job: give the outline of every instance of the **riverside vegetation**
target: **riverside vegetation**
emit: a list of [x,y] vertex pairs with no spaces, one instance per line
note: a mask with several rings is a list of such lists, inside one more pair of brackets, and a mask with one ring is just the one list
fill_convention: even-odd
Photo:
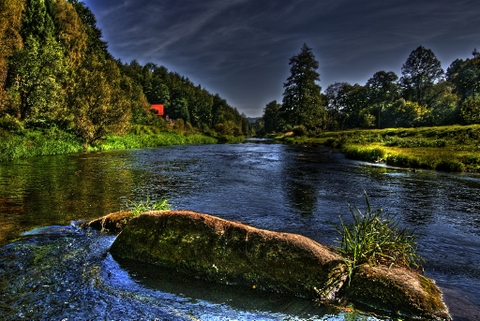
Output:
[[17,129],[13,131],[8,131],[0,129],[0,162],[26,158],[36,156],[54,155],[74,153],[131,149],[176,145],[193,144],[237,143],[245,140],[244,136],[219,135],[215,132],[207,133],[201,133],[197,131],[183,131],[173,129],[162,131],[157,127],[153,126],[139,125],[135,125],[129,133],[123,136],[110,134],[106,136],[103,140],[94,145],[85,146],[81,138],[73,133],[55,127],[30,129]]
[[443,171],[459,172],[463,171],[480,172],[480,125],[471,125],[465,126],[454,125],[450,126],[412,128],[397,128],[362,130],[351,130],[331,132],[323,132],[313,137],[304,135],[302,131],[297,131],[298,135],[282,135],[275,138],[289,143],[300,144],[314,144],[325,145],[339,150],[349,158],[371,162],[382,163],[393,166],[417,169],[433,169]]

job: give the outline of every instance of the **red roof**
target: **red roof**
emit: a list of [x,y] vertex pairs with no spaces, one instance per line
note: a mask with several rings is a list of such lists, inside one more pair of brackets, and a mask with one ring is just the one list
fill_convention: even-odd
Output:
[[163,116],[164,114],[164,104],[152,104],[151,107],[152,111],[153,109],[155,113],[157,116]]

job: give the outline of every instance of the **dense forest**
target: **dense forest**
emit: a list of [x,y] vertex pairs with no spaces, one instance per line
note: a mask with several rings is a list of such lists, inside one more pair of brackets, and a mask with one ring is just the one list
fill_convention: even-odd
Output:
[[317,70],[319,65],[311,49],[305,43],[299,54],[290,59],[291,75],[284,84],[283,102],[272,101],[265,106],[263,117],[256,123],[257,131],[266,134],[293,130],[296,134],[314,134],[326,130],[342,130],[354,128],[364,129],[379,128],[437,126],[457,124],[464,125],[480,123],[480,54],[475,48],[470,59],[457,59],[444,72],[440,62],[432,51],[421,46],[412,51],[401,69],[401,77],[390,71],[378,71],[363,85],[340,82],[329,85],[322,94],[319,84],[320,76]]
[[[154,126],[163,129],[195,130],[212,134],[238,136],[252,134],[252,129],[247,119],[217,94],[211,94],[205,89],[192,83],[188,78],[151,63],[142,66],[138,62],[122,63],[109,53],[107,43],[102,40],[102,31],[97,27],[95,16],[83,2],[76,0],[1,0],[0,8],[0,134],[42,128],[54,128],[74,134],[83,140],[85,146],[96,144],[108,135],[125,135],[138,125]],[[164,104],[168,121],[151,113],[150,106],[154,102]]]

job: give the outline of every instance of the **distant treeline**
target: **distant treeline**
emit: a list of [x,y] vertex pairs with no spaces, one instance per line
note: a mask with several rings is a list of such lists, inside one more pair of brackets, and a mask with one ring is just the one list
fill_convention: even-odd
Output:
[[267,104],[262,118],[256,123],[257,132],[264,134],[294,130],[298,134],[312,134],[326,130],[342,130],[352,128],[387,128],[433,126],[459,124],[463,125],[480,123],[480,53],[474,48],[471,59],[457,59],[444,72],[440,62],[432,51],[421,46],[412,51],[405,63],[402,66],[400,79],[394,72],[378,71],[363,85],[338,82],[331,85],[322,93],[318,83],[320,76],[317,72],[318,64],[310,48],[304,45],[300,53],[290,59],[291,75],[284,84],[283,100],[281,104],[274,101]]
[[[133,124],[148,125],[163,128],[170,126],[183,130],[195,129],[215,134],[236,136],[252,134],[252,129],[247,119],[217,94],[213,95],[205,89],[195,85],[187,78],[152,63],[142,66],[136,61],[126,64],[114,59],[108,51],[107,43],[102,40],[101,30],[97,27],[95,16],[84,3],[77,0],[1,0],[0,5],[0,134],[31,128],[58,128],[81,137],[86,145],[96,144],[109,134],[122,135],[128,133]],[[149,106],[153,103],[164,104],[170,123],[152,113]]]

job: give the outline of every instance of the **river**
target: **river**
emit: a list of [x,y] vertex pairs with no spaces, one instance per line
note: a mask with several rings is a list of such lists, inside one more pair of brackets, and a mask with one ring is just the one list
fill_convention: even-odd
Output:
[[79,227],[79,222],[126,208],[127,200],[137,201],[167,197],[174,209],[189,209],[252,225],[260,228],[301,234],[329,245],[334,245],[339,236],[334,227],[340,216],[347,221],[351,219],[348,204],[365,208],[364,191],[368,193],[372,208],[382,207],[385,212],[397,215],[403,225],[415,230],[419,237],[419,252],[426,259],[425,274],[436,280],[456,321],[480,320],[480,175],[467,173],[444,173],[432,171],[411,171],[374,165],[346,159],[343,155],[324,148],[276,144],[254,141],[235,145],[177,146],[139,150],[41,157],[0,164],[0,306],[0,314],[6,320],[28,319],[91,320],[121,319],[176,320],[354,320],[362,317],[304,300],[214,285],[163,274],[147,266],[138,266],[113,260],[107,250],[115,238]]

